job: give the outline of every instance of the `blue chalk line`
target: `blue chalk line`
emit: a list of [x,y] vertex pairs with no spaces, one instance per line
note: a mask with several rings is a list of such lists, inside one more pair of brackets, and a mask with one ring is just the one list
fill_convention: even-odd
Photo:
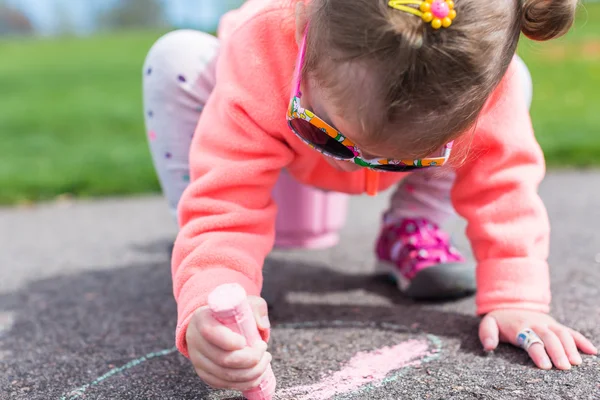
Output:
[[[404,326],[388,323],[332,320],[334,321],[312,321],[282,324],[275,325],[274,328],[287,329],[342,328],[376,328],[400,332],[408,332],[411,330]],[[96,386],[108,379],[120,373],[137,366],[146,361],[171,354],[177,351],[176,347],[149,353],[137,359],[131,361],[120,367],[114,368],[91,382],[73,390],[59,399],[62,400],[71,400],[79,398],[85,394],[86,390],[91,387]],[[405,374],[410,367],[406,367],[399,370],[387,377],[382,381],[376,384],[369,384],[354,391],[346,394],[334,397],[336,399],[348,399],[356,395],[368,393],[380,386],[396,381]],[[419,361],[426,363],[439,359],[442,348],[442,341],[435,335],[428,334],[427,337],[434,347],[431,352],[432,353]]]
[[149,353],[137,359],[131,361],[120,367],[112,369],[103,375],[99,377],[90,383],[73,390],[67,395],[60,398],[60,400],[69,400],[76,399],[82,396],[88,388],[98,385],[109,378],[126,370],[130,369],[146,361],[151,359],[168,355],[178,350],[175,346],[174,348],[166,349],[161,351]]

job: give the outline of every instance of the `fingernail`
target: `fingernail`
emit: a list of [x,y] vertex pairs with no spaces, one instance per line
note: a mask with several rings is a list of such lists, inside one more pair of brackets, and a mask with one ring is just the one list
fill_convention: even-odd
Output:
[[576,365],[579,365],[583,363],[582,357],[578,354],[574,357],[574,361]]
[[542,368],[546,369],[550,369],[552,368],[552,364],[551,362],[548,358],[546,358],[541,361]]
[[260,321],[263,329],[269,329],[271,326],[270,321],[268,317],[269,316],[263,316]]
[[493,339],[489,338],[488,338],[483,341],[483,343],[484,349],[487,351],[491,351],[493,350],[495,346],[495,342]]

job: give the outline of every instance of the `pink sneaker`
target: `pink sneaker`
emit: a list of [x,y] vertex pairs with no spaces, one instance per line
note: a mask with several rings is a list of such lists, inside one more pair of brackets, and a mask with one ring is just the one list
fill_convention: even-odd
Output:
[[449,235],[443,231],[436,225],[425,219],[394,219],[386,216],[376,249],[378,261],[377,270],[391,275],[396,281],[401,291],[411,298],[420,299],[437,299],[465,297],[474,293],[476,289],[474,265],[468,262],[450,243]]

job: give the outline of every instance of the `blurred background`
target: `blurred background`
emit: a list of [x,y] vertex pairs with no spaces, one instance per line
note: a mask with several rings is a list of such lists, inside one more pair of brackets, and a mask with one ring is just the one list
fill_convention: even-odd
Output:
[[[238,0],[0,0],[0,204],[23,204],[67,196],[107,196],[157,192],[159,188],[147,148],[141,100],[141,69],[146,53],[156,39],[171,29],[190,28],[215,32],[221,14],[242,4]],[[521,42],[519,53],[530,68],[534,83],[532,116],[538,139],[544,149],[550,167],[594,167],[600,163],[600,2],[586,1],[580,8],[575,28],[564,38],[547,43]]]

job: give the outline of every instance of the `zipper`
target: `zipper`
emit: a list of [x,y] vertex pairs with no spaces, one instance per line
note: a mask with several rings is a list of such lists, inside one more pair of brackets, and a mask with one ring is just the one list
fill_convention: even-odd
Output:
[[380,175],[377,171],[367,168],[365,168],[365,192],[370,196],[375,196],[378,194]]

